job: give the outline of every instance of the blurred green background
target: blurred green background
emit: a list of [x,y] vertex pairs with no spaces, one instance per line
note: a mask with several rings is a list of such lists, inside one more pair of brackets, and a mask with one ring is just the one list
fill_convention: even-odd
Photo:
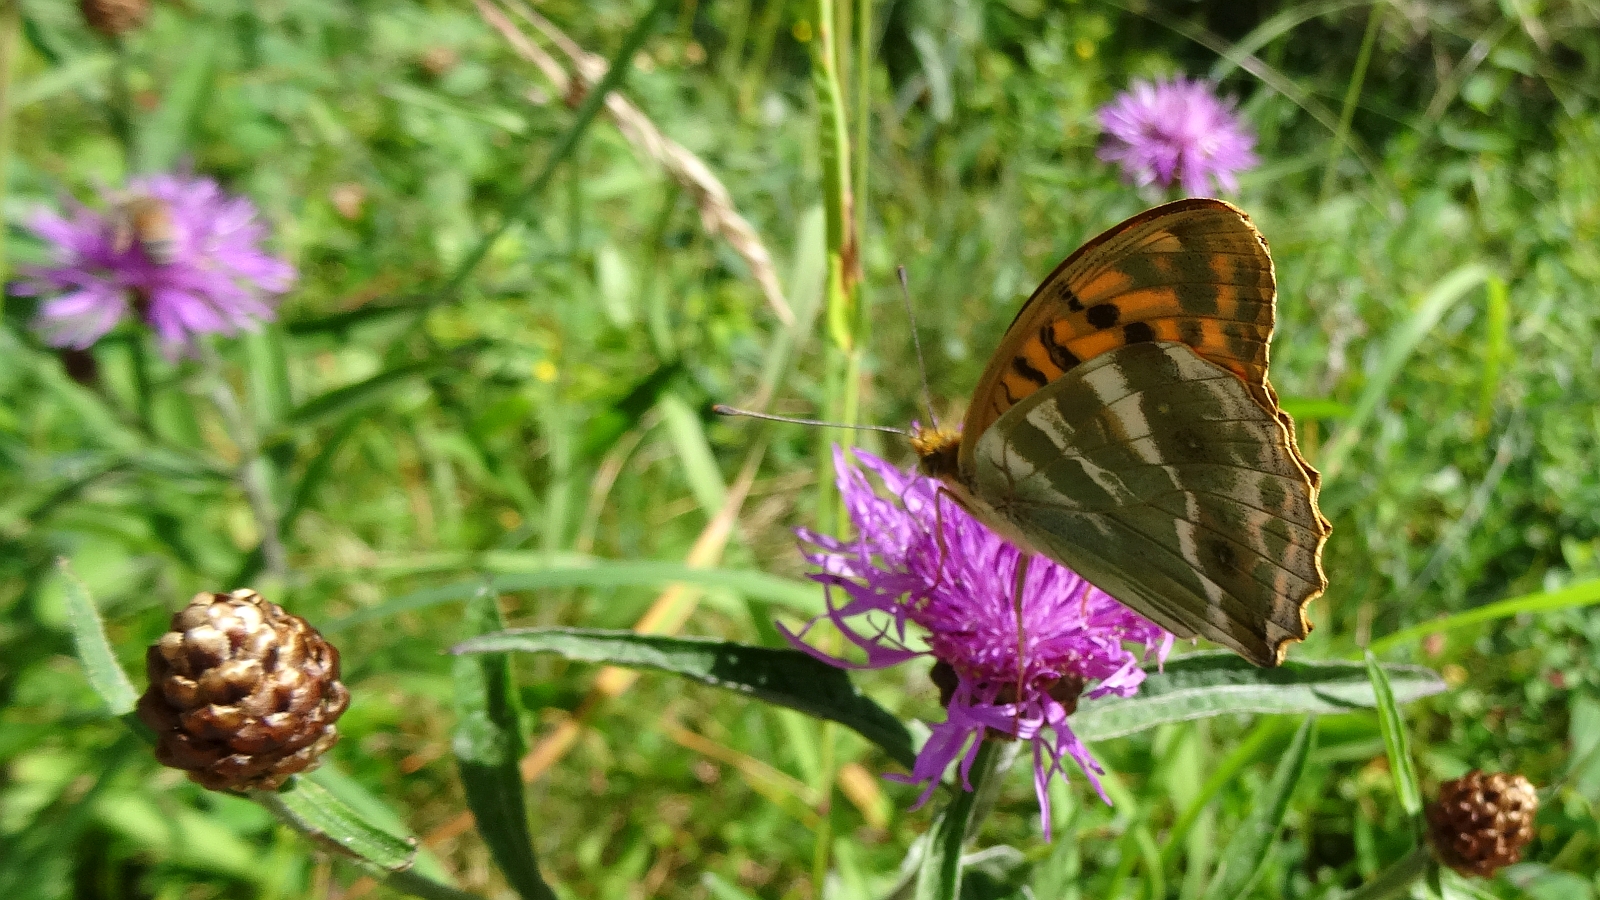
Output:
[[[702,564],[800,574],[791,528],[815,523],[831,433],[713,419],[711,402],[747,403],[765,386],[781,411],[807,416],[830,402],[819,304],[824,251],[818,97],[811,81],[814,3],[768,0],[674,1],[639,55],[621,96],[722,180],[801,322],[791,331],[769,306],[747,252],[709,228],[698,200],[601,115],[526,208],[505,212],[572,123],[573,105],[466,0],[172,0],[115,47],[61,0],[13,1],[4,251],[13,270],[48,253],[18,222],[37,206],[85,200],[141,169],[189,167],[255,199],[302,278],[271,327],[217,347],[262,439],[269,482],[286,517],[287,574],[261,571],[260,529],[229,470],[240,455],[183,364],[167,364],[126,327],[95,346],[101,386],[78,386],[29,329],[34,300],[9,296],[0,351],[0,894],[8,898],[355,897],[358,872],[330,862],[249,802],[200,790],[155,762],[105,714],[74,659],[54,558],[65,555],[99,600],[115,645],[141,688],[143,648],[194,592],[250,585],[330,631],[355,698],[329,766],[388,802],[463,888],[506,896],[481,840],[458,821],[464,807],[451,756],[450,644],[464,636],[456,605],[398,612],[393,603],[434,585],[611,559]],[[1328,594],[1311,608],[1317,630],[1293,658],[1341,658],[1395,630],[1492,601],[1581,585],[1600,577],[1600,7],[1581,0],[1100,3],[1033,0],[841,2],[853,161],[861,173],[862,420],[900,425],[924,413],[894,266],[905,265],[940,411],[959,409],[1001,332],[1039,278],[1085,239],[1154,202],[1096,159],[1096,108],[1140,76],[1213,77],[1258,134],[1261,163],[1234,198],[1270,240],[1281,283],[1273,376],[1326,483]],[[569,749],[530,786],[540,861],[565,897],[880,897],[930,814],[859,738],[709,690],[650,676],[586,713]],[[1481,887],[1497,897],[1595,898],[1600,866],[1600,617],[1580,605],[1402,642],[1386,655],[1439,668],[1453,690],[1409,709],[1423,777],[1430,785],[1474,767],[1522,772],[1549,791],[1526,862]],[[1027,848],[972,882],[988,896],[1190,898],[1296,724],[1267,718],[1174,726],[1096,746],[1116,805],[1105,807],[1080,778],[1057,786],[1056,841],[1041,844],[1031,784],[1014,772],[984,840]],[[1329,717],[1257,897],[1331,897],[1369,877],[1407,847],[1373,716]],[[512,623],[632,627],[661,588],[577,586],[507,594]],[[722,588],[678,594],[685,632],[775,643],[770,616],[806,613]],[[521,660],[517,666],[534,743],[569,719],[591,689],[594,667]],[[536,8],[588,51],[610,58],[647,5],[623,0],[544,0]],[[863,678],[874,698],[907,716],[938,716],[937,695],[918,666]],[[701,540],[744,471],[753,478],[722,549]],[[443,284],[484,236],[509,225],[459,293]],[[511,8],[488,3],[566,70],[572,62]],[[906,448],[868,436],[859,441],[905,463]],[[870,66],[853,49],[865,7]],[[1238,771],[1197,806],[1203,781]],[[148,392],[132,376],[141,355],[151,369]],[[819,834],[829,875],[816,883]]]

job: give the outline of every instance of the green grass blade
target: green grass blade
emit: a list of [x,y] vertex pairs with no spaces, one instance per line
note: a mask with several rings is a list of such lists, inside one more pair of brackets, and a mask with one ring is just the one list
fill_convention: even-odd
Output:
[[1422,810],[1422,796],[1403,720],[1389,677],[1370,650],[1365,655],[1365,663],[1378,703],[1379,723],[1390,768],[1402,810],[1414,823],[1418,821]]
[[1304,772],[1313,742],[1316,717],[1308,714],[1296,732],[1262,795],[1255,798],[1250,812],[1226,845],[1218,868],[1205,895],[1206,900],[1228,900],[1245,896],[1261,872],[1281,828],[1290,799]]
[[[562,588],[587,588],[596,589],[638,587],[659,588],[678,583],[731,590],[746,597],[777,604],[811,616],[824,611],[821,588],[812,583],[752,570],[695,568],[676,562],[598,560],[591,563],[546,562],[543,554],[488,554],[483,561],[483,570],[504,572],[489,581],[493,591],[502,592]],[[472,598],[482,583],[482,578],[416,591],[334,621],[321,629],[327,634],[395,615]],[[506,565],[516,559],[530,559],[533,570],[505,572]]]
[[[1132,734],[1162,724],[1234,713],[1334,713],[1373,707],[1378,703],[1364,665],[1350,662],[1290,662],[1273,669],[1258,668],[1227,651],[1186,655],[1169,661],[1163,672],[1150,675],[1133,698],[1109,697],[1083,703],[1070,722],[1075,733],[1088,742]],[[1388,666],[1398,696],[1405,702],[1442,692],[1446,686],[1436,674],[1422,666]]]
[[190,132],[209,96],[217,45],[215,31],[196,30],[184,53],[179,67],[156,114],[138,130],[134,157],[136,171],[155,173],[171,171],[177,166],[187,147]]
[[[554,900],[555,895],[542,878],[533,850],[519,761],[525,751],[518,700],[508,657],[501,652],[458,657],[453,668],[457,721],[452,743],[470,810],[495,862],[523,900]],[[466,620],[472,632],[483,635],[499,631],[505,627],[495,594],[485,587],[468,602]]]
[[[469,347],[445,352],[434,358],[397,366],[356,383],[331,390],[301,404],[288,414],[286,421],[289,426],[303,426],[315,424],[369,407],[386,399],[397,391],[426,376],[459,368],[473,349],[481,345],[475,344]],[[288,439],[281,433],[265,443],[276,443]]]
[[133,711],[137,701],[137,693],[118,662],[107,638],[97,609],[85,586],[71,571],[68,561],[61,557],[57,562],[59,574],[63,581],[70,624],[77,653],[91,686],[107,705],[113,716],[123,716]]
[[714,516],[723,504],[727,489],[717,464],[701,420],[694,410],[676,393],[669,392],[661,396],[658,406],[662,415],[663,422],[687,480],[699,506],[706,516]]
[[1328,399],[1285,397],[1280,402],[1281,408],[1296,420],[1345,418],[1351,414],[1351,407],[1346,404]]
[[1509,289],[1505,280],[1498,276],[1489,276],[1486,285],[1487,310],[1483,356],[1483,372],[1480,388],[1477,416],[1479,433],[1487,433],[1502,375],[1510,355],[1510,312]]
[[1356,445],[1365,426],[1385,400],[1406,363],[1427,336],[1448,311],[1473,288],[1488,278],[1489,270],[1481,264],[1473,263],[1457,268],[1439,280],[1414,308],[1411,314],[1399,327],[1392,330],[1376,370],[1369,377],[1363,390],[1341,428],[1317,458],[1325,480],[1333,480]]
[[845,725],[882,748],[891,758],[909,768],[915,756],[907,729],[893,716],[858,690],[846,672],[798,650],[769,648],[703,639],[675,638],[621,631],[569,628],[512,629],[467,640],[451,649],[458,654],[519,652],[554,653],[568,659],[667,672],[708,685],[742,693],[773,704]]
[[1457,614],[1432,620],[1399,630],[1373,642],[1370,647],[1372,653],[1379,654],[1434,633],[1443,633],[1525,613],[1539,613],[1600,603],[1600,578],[1583,581],[1558,590],[1537,592],[1499,601]]
[[1167,843],[1162,853],[1163,866],[1169,865],[1175,860],[1190,832],[1196,825],[1205,809],[1218,794],[1235,779],[1244,768],[1256,762],[1283,729],[1281,719],[1265,718],[1260,720],[1212,771],[1167,834]]
[[968,791],[957,785],[949,803],[933,824],[929,841],[924,853],[914,895],[915,900],[956,900],[960,895],[962,876],[961,850],[971,829],[976,799],[982,787],[994,773],[999,755],[997,742],[985,741],[980,747],[971,771],[972,790]]

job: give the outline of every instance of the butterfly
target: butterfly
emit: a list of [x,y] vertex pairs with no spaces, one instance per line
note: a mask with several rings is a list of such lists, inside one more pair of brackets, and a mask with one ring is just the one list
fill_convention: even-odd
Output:
[[1095,237],[1061,263],[1024,304],[986,366],[959,429],[914,429],[912,439],[923,473],[940,479],[959,504],[1020,548],[1066,565],[1124,604],[1179,637],[1205,636],[1263,667],[1281,664],[1288,645],[1309,635],[1306,606],[1327,588],[1320,556],[1331,527],[1318,508],[1319,475],[1300,455],[1291,418],[1282,410],[1266,375],[1277,288],[1267,243],[1244,212],[1218,199],[1185,199],[1147,210]]

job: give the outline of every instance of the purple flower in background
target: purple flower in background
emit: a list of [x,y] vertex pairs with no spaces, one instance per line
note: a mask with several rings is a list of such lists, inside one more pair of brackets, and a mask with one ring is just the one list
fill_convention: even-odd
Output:
[[[928,784],[918,804],[927,800],[950,763],[960,758],[964,784],[985,731],[1030,742],[1034,755],[1035,785],[1047,838],[1050,830],[1047,782],[1072,757],[1099,792],[1098,766],[1067,723],[1079,697],[1134,695],[1145,676],[1140,656],[1164,661],[1174,638],[1066,568],[1040,556],[1030,559],[1021,596],[1023,634],[1020,663],[1015,581],[1021,553],[940,492],[937,480],[901,470],[869,454],[855,450],[862,468],[850,465],[842,450],[834,449],[839,489],[859,536],[846,542],[801,529],[805,557],[822,570],[811,577],[829,587],[829,618],[866,656],[865,668],[878,668],[927,654],[936,659],[933,676],[942,693],[948,719],[934,726],[907,781]],[[797,647],[834,665],[858,667],[801,644],[799,636],[784,632]],[[907,641],[908,622],[926,631],[926,650],[914,649]],[[863,468],[877,477],[890,500],[876,493]],[[833,587],[844,591],[850,600],[841,607],[833,603]],[[1125,642],[1144,646],[1142,655],[1124,647]]]
[[89,347],[132,310],[155,331],[166,356],[175,357],[198,336],[207,333],[235,334],[274,317],[270,295],[285,292],[295,279],[294,268],[260,248],[267,231],[249,199],[227,195],[211,178],[155,174],[131,180],[126,190],[108,198],[109,212],[100,212],[75,204],[67,216],[41,210],[25,224],[55,249],[56,264],[23,270],[28,277],[14,288],[17,293],[47,297],[34,324],[49,345],[80,349]]
[[1255,166],[1259,160],[1252,150],[1256,140],[1234,113],[1232,101],[1217,97],[1213,83],[1179,77],[1169,80],[1135,81],[1130,89],[1099,110],[1098,117],[1106,135],[1098,157],[1120,166],[1126,176],[1140,186],[1157,183],[1165,187],[1178,180],[1184,192],[1195,197],[1207,194],[1210,179],[1229,191],[1237,190],[1237,173]]

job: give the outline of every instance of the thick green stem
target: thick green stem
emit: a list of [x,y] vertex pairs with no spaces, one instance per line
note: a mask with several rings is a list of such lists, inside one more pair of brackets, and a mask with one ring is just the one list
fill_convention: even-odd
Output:
[[239,449],[240,459],[236,477],[249,505],[260,536],[259,548],[267,574],[281,584],[287,574],[287,560],[281,537],[282,524],[271,492],[269,462],[261,455],[259,439],[254,426],[222,372],[220,360],[210,347],[202,349],[207,391],[229,435]]
[[961,854],[967,838],[976,831],[976,818],[974,814],[982,797],[992,796],[991,781],[999,770],[1000,747],[997,741],[984,741],[980,746],[969,775],[971,791],[957,788],[949,804],[935,823],[927,844],[915,892],[915,900],[950,900],[959,896],[962,877]]

